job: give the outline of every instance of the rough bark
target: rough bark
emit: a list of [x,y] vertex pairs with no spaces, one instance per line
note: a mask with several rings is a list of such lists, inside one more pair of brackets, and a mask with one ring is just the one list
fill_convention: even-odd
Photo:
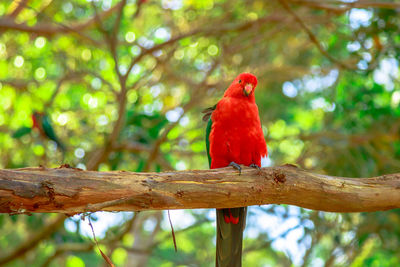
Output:
[[218,208],[236,207],[269,204],[289,204],[316,210],[339,212],[347,212],[376,211],[400,208],[400,174],[392,174],[371,178],[353,178],[335,177],[312,173],[290,165],[258,169],[244,168],[240,176],[237,171],[228,168],[209,170],[198,170],[155,173],[136,173],[123,171],[105,172],[83,171],[65,165],[55,169],[32,168],[0,170],[0,213],[11,213],[54,212],[72,214],[91,211],[129,211],[175,209]]

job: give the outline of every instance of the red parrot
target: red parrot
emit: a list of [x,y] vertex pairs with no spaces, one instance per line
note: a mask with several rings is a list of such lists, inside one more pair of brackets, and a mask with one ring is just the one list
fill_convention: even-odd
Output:
[[[241,169],[240,164],[247,166],[258,168],[265,166],[268,152],[261,125],[257,105],[255,101],[254,91],[257,85],[257,80],[255,76],[249,73],[242,73],[234,80],[225,92],[223,98],[213,107],[205,110],[203,120],[208,121],[206,136],[207,153],[211,169],[232,166],[239,170],[239,176]],[[247,208],[242,206],[241,208],[217,209],[217,234],[216,257],[216,266],[221,267],[230,266],[242,266],[242,244]]]

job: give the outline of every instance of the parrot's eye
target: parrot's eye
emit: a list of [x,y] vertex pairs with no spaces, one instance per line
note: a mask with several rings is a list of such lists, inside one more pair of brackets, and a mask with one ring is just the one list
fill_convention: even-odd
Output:
[[238,81],[240,85],[241,82],[241,79]]

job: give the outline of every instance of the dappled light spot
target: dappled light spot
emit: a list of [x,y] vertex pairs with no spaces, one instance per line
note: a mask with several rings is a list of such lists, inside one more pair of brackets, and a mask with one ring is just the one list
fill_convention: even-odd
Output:
[[136,36],[134,32],[127,32],[125,35],[125,40],[129,43],[131,43],[135,41],[136,37]]
[[77,148],[74,153],[77,158],[83,158],[85,154],[85,151],[81,148]]
[[63,113],[58,116],[57,121],[59,124],[63,126],[63,125],[67,124],[68,120],[69,121],[68,115],[69,114]]
[[154,34],[156,38],[161,40],[164,41],[169,40],[171,36],[171,35],[168,29],[166,28],[158,28],[155,32]]
[[298,92],[297,88],[290,82],[285,82],[283,83],[283,87],[282,89],[284,94],[287,96],[292,98],[297,96]]
[[19,68],[23,66],[24,62],[24,58],[21,56],[16,56],[14,60],[14,63],[15,67]]
[[46,76],[46,70],[42,67],[40,67],[36,69],[35,72],[35,78],[38,80],[43,80]]
[[394,79],[398,78],[399,74],[399,65],[398,61],[394,58],[386,58],[380,61],[379,68],[376,69],[373,74],[374,81],[379,84],[384,85],[386,89],[390,91],[394,89],[394,85],[393,80]]
[[360,27],[366,27],[370,25],[371,21],[370,21],[373,15],[372,11],[364,9],[353,8],[349,13],[349,19],[350,25],[353,29],[357,29]]
[[178,120],[183,113],[183,109],[180,107],[178,107],[174,109],[167,112],[166,113],[166,117],[170,122],[174,122],[178,121]]

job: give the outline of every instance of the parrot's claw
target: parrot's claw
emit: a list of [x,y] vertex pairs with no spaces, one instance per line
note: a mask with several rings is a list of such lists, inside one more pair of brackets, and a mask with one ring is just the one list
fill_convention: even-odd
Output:
[[259,166],[256,164],[251,164],[249,167],[255,168],[259,170],[261,170],[260,166]]
[[239,171],[239,175],[241,175],[241,171],[242,169],[239,164],[236,163],[232,161],[229,165],[230,166],[231,166]]

